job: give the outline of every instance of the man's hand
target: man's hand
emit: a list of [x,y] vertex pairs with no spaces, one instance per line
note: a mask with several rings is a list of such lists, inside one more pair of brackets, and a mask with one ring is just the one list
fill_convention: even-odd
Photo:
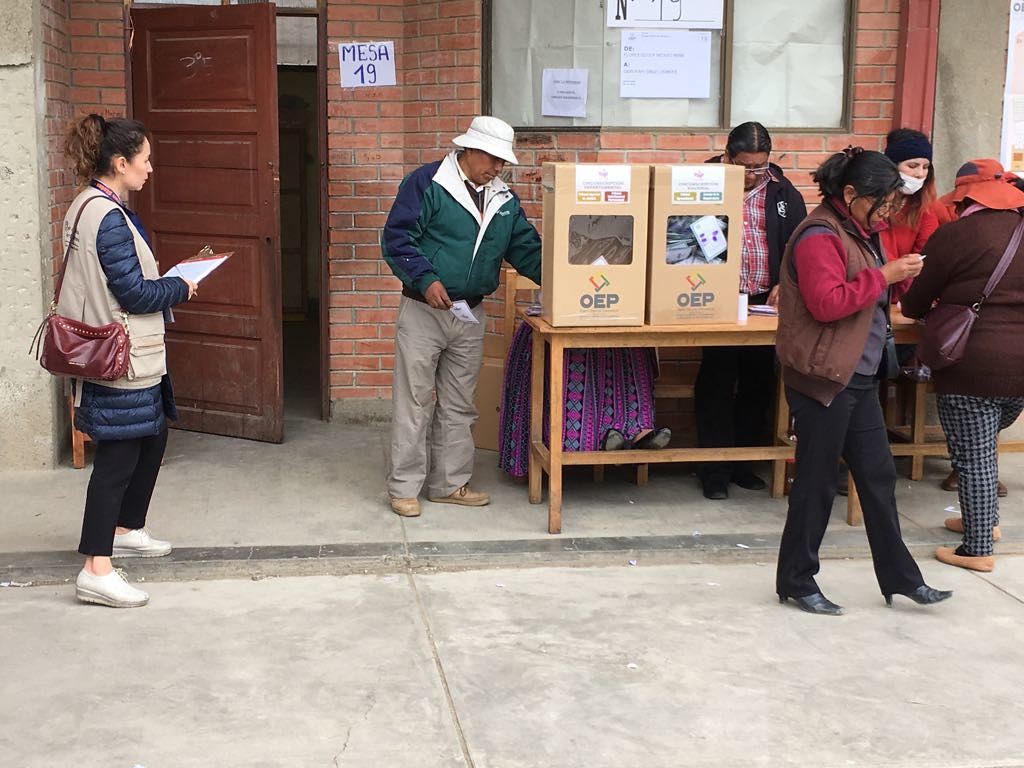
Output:
[[430,284],[424,293],[424,297],[429,305],[436,309],[449,309],[453,303],[448,295],[446,290],[442,283],[438,280]]
[[778,307],[779,293],[781,285],[777,284],[772,287],[769,293],[767,300],[767,305],[776,308]]
[[196,282],[183,278],[188,287],[188,301],[198,294],[198,285]]
[[888,284],[895,284],[910,278],[916,277],[922,271],[924,262],[919,254],[909,254],[901,258],[890,262],[881,268],[882,273],[885,277]]

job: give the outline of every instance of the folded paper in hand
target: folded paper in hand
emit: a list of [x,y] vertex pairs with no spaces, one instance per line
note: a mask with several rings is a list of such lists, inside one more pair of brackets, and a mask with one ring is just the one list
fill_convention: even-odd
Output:
[[461,321],[472,324],[479,324],[479,321],[465,300],[456,300],[449,309],[452,314]]
[[210,246],[204,246],[196,255],[180,262],[169,270],[164,277],[179,277],[194,282],[199,283],[224,263],[234,252],[215,253]]

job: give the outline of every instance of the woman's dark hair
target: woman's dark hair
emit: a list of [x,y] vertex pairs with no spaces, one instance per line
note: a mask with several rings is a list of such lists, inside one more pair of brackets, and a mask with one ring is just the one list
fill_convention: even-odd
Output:
[[105,119],[100,115],[93,113],[73,122],[67,133],[64,146],[65,155],[73,163],[75,176],[81,182],[85,182],[95,176],[103,176],[110,173],[114,157],[123,156],[130,161],[138,154],[148,136],[145,126],[137,120],[122,118]]
[[854,187],[856,198],[868,198],[873,200],[873,204],[868,213],[868,220],[884,203],[885,199],[902,185],[902,180],[894,163],[882,153],[874,151],[866,151],[858,147],[848,147],[847,149],[831,156],[813,173],[813,179],[817,184],[823,198],[836,198],[843,201],[843,191],[847,185]]
[[764,126],[757,122],[746,122],[737,126],[729,133],[725,150],[728,157],[735,157],[740,153],[769,153],[773,150],[770,134]]
[[[904,207],[895,215],[896,224],[907,224],[916,229],[922,211],[928,207],[937,198],[934,166],[931,160],[931,145],[926,135],[919,131],[907,128],[898,128],[888,134],[886,140],[886,153],[889,157],[895,149],[897,153],[895,157],[902,157],[905,153],[900,146],[907,147],[919,147],[914,151],[923,153],[915,156],[924,157],[929,160],[929,170],[921,189],[913,195],[905,197]],[[898,165],[900,161],[894,160]]]

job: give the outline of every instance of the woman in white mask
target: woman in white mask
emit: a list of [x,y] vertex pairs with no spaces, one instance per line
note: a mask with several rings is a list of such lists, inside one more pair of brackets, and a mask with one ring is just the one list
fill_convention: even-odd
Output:
[[882,243],[889,260],[897,259],[912,253],[921,253],[926,241],[939,226],[939,221],[931,206],[936,197],[935,188],[935,174],[932,165],[932,146],[924,134],[913,129],[901,128],[888,133],[884,154],[897,165],[903,184],[900,190],[902,205],[890,218],[889,229],[882,233]]

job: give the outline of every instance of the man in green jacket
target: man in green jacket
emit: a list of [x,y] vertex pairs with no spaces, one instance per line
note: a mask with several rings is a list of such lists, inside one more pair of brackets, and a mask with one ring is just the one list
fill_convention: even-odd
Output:
[[[475,448],[471,430],[477,416],[473,398],[482,363],[485,325],[483,298],[497,288],[503,259],[539,285],[541,261],[540,236],[526,218],[519,200],[499,177],[506,163],[518,164],[513,150],[514,130],[498,118],[483,116],[475,118],[467,131],[452,141],[460,149],[409,174],[403,181],[384,228],[381,245],[385,260],[403,285],[396,334],[392,424],[387,484],[392,511],[407,518],[420,515],[419,495],[426,481],[429,501],[479,507],[490,503],[489,495],[470,488]],[[430,475],[427,479],[428,427]]]

